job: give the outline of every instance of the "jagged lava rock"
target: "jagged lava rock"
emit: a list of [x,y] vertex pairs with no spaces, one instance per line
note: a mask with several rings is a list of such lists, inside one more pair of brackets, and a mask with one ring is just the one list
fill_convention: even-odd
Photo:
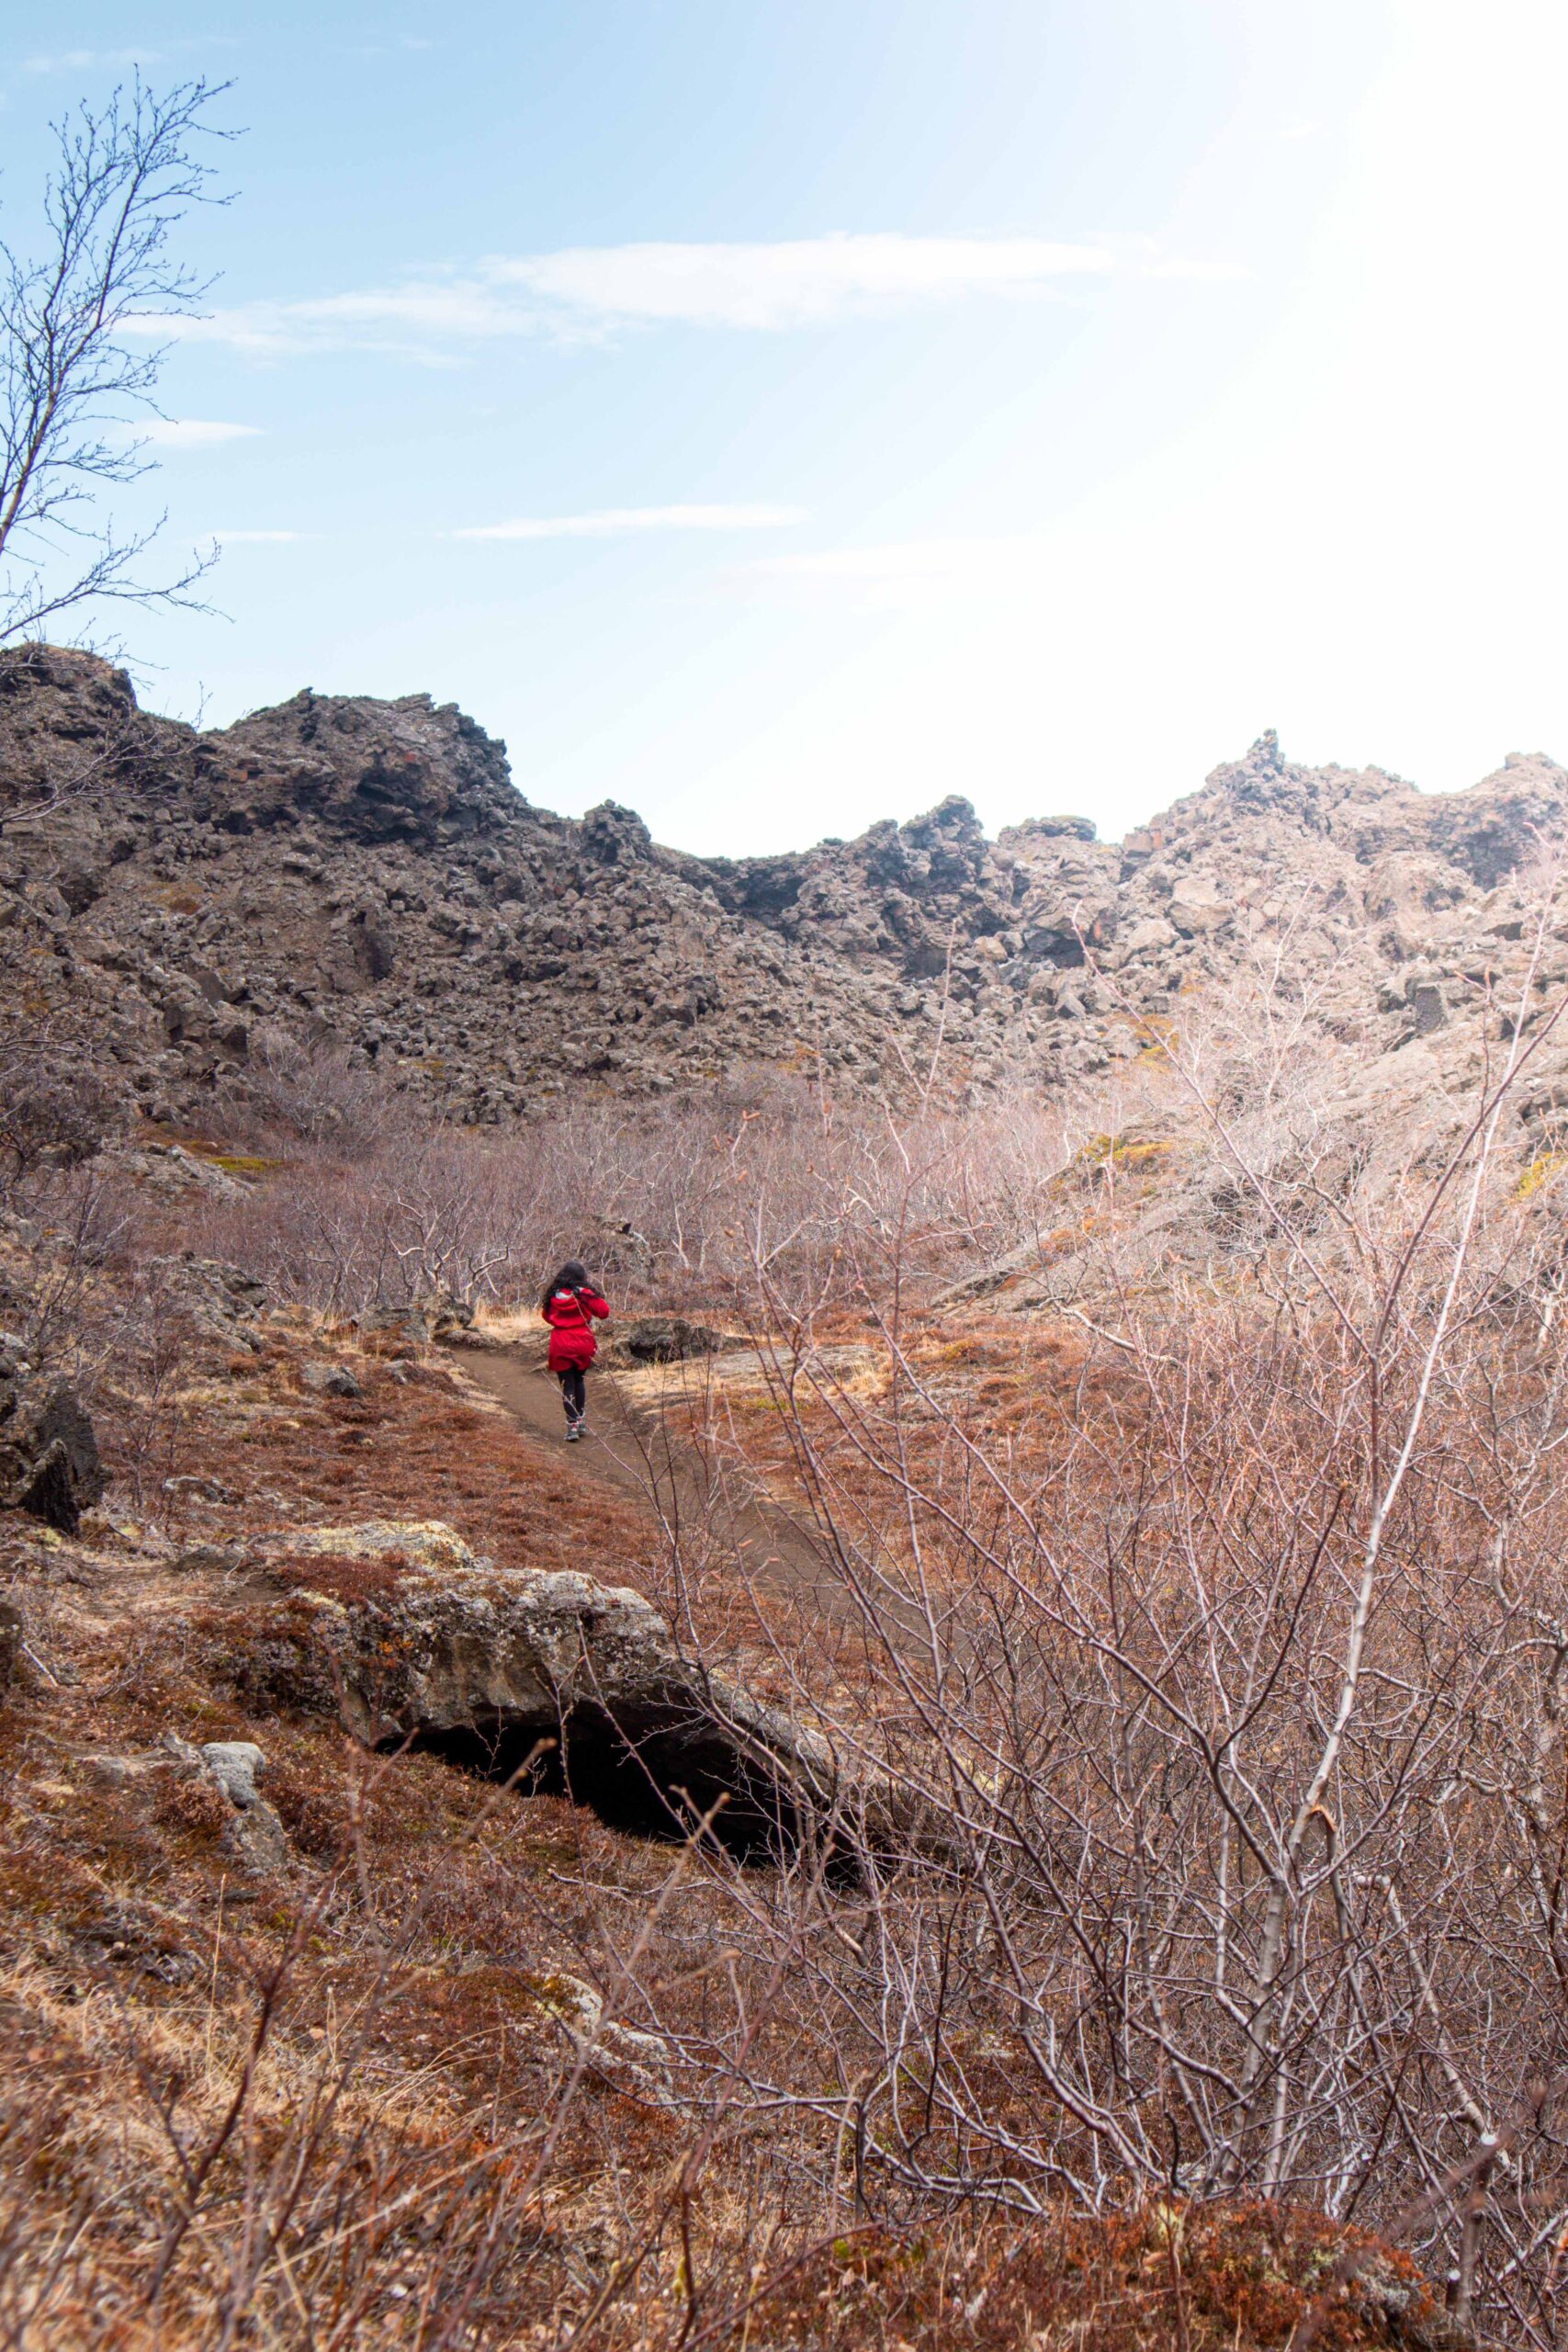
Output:
[[[532,807],[511,784],[502,746],[451,705],[302,693],[230,729],[201,733],[140,711],[123,673],[85,654],[34,647],[0,654],[0,985],[96,1057],[128,1109],[194,1122],[216,1098],[261,1102],[289,1058],[322,1053],[470,1122],[533,1115],[561,1097],[659,1093],[766,1067],[825,1069],[840,1091],[909,1094],[940,1034],[946,1099],[1089,1079],[1138,1048],[1138,1022],[1269,968],[1280,990],[1314,989],[1316,1015],[1372,1058],[1437,1026],[1489,970],[1520,966],[1522,911],[1541,852],[1564,839],[1568,777],[1546,758],[1517,756],[1470,793],[1428,797],[1377,769],[1306,768],[1287,759],[1272,734],[1122,844],[1099,842],[1087,818],[1034,818],[987,841],[968,800],[953,795],[923,817],[787,855],[706,860],[659,846],[634,812],[609,803],[573,821]],[[1403,984],[1415,962],[1429,992],[1416,1002]]]
[[0,1335],[0,1508],[19,1509],[61,1532],[73,1534],[83,1513],[100,1498],[107,1483],[92,1419],[69,1381],[35,1373],[16,1343]]

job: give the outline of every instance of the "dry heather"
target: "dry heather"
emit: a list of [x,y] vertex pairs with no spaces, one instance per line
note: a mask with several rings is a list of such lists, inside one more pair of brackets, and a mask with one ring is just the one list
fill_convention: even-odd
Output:
[[[1568,1871],[1560,1169],[1511,1129],[1529,1040],[1491,1041],[1463,1115],[1382,1142],[1339,1117],[1304,1032],[1262,1050],[1242,1024],[1175,1037],[1075,1121],[847,1118],[828,1105],[605,1117],[511,1146],[389,1130],[355,1163],[306,1147],[175,1160],[181,1193],[112,1155],[17,1194],[6,1236],[39,1336],[87,1380],[118,1484],[74,1539],[6,1521],[6,1583],[26,1642],[5,1713],[6,2196],[0,2339],[19,2346],[1236,2346],[1562,2340]],[[718,1839],[626,1836],[533,1774],[502,1786],[475,1750],[355,1749],[278,1639],[298,1580],[396,1629],[397,1586],[355,1543],[291,1558],[286,1532],[367,1520],[441,1521],[506,1567],[578,1566],[654,1596],[691,1653],[784,1702],[850,1767],[892,1778],[919,1836],[865,1843],[842,1818],[743,1861]],[[457,1290],[492,1344],[517,1328],[542,1265],[585,1233],[609,1254],[620,1303],[706,1314],[733,1344],[697,1365],[626,1374],[622,1468],[552,1449],[483,1393],[484,1356],[408,1339],[387,1308]],[[190,1748],[254,1738],[280,1842],[264,1851]],[[204,1261],[220,1249],[271,1294],[242,1313]],[[330,1364],[362,1392],[335,1398],[310,1384]]]
[[[559,1796],[523,1799],[421,1753],[366,1757],[324,1722],[257,1696],[276,1589],[247,1565],[245,1537],[282,1480],[311,1517],[400,1507],[444,1464],[443,1512],[497,1545],[592,1545],[605,1573],[636,1575],[649,1525],[575,1484],[433,1369],[405,1388],[373,1357],[349,1352],[368,1390],[363,1406],[302,1396],[293,1380],[299,1335],[283,1329],[242,1379],[192,1379],[179,1395],[175,1452],[231,1501],[185,1487],[171,1543],[118,1513],[68,1540],[13,1540],[9,1576],[26,1608],[32,1665],[4,1714],[6,1854],[3,2341],[38,2346],[203,2344],[1282,2344],[1348,2247],[1369,2258],[1366,2278],[1329,2302],[1325,2343],[1382,2342],[1402,2310],[1419,2342],[1425,2293],[1412,2267],[1306,2215],[1234,2199],[1201,2210],[1158,2196],[1096,2222],[1048,2199],[1037,2223],[908,2195],[881,2160],[863,2032],[843,2043],[858,2081],[813,2052],[821,1964],[779,1962],[824,1939],[846,1956],[864,1920],[865,1890],[835,1888],[801,1859],[773,1872],[618,1835]],[[191,1740],[255,1737],[291,1849],[286,1867],[257,1877],[235,1849],[231,1809],[209,1780],[185,1774],[162,1744],[171,1729]],[[787,2077],[794,2098],[770,2114],[754,2095],[761,2073]]]

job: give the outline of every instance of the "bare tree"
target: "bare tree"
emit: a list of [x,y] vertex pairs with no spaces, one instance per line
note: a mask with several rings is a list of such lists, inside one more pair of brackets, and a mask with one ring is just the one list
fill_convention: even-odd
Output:
[[125,535],[101,509],[105,486],[129,483],[151,469],[145,441],[134,437],[136,416],[156,409],[156,386],[168,345],[155,340],[157,323],[194,311],[208,288],[170,250],[174,230],[192,205],[212,201],[212,166],[198,159],[197,141],[224,135],[202,119],[222,89],[197,79],[156,97],[138,79],[96,114],[83,107],[55,126],[59,155],[44,190],[41,251],[32,260],[0,243],[0,643],[37,636],[47,623],[96,603],[193,605],[195,585],[216,560],[216,548],[197,554],[175,575],[150,579],[141,566],[166,517]]

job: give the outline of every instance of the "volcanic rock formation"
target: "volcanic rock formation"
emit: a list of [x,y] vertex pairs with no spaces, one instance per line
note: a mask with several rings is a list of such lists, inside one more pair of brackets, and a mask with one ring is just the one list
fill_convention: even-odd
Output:
[[794,1845],[810,1831],[894,1850],[931,1838],[921,1807],[900,1785],[844,1770],[823,1737],[683,1655],[665,1621],[641,1594],[581,1575],[503,1568],[479,1557],[443,1522],[379,1521],[279,1534],[265,1544],[288,1606],[250,1626],[244,1674],[283,1702],[336,1714],[368,1746],[416,1741],[493,1779],[563,1787],[617,1824],[663,1836],[682,1835],[709,1815],[719,1841],[744,1854]]
[[[824,1072],[838,1088],[908,1097],[930,1082],[948,1101],[1089,1077],[1145,1049],[1151,1022],[1246,975],[1298,1002],[1371,1058],[1443,1030],[1454,1011],[1524,964],[1534,872],[1564,834],[1568,776],[1545,757],[1517,757],[1466,794],[1430,797],[1377,769],[1304,768],[1286,760],[1271,734],[1144,831],[1105,844],[1084,818],[1034,819],[987,841],[967,799],[797,854],[728,862],[659,847],[637,816],[609,803],[573,821],[531,807],[511,784],[502,746],[452,706],[301,695],[222,730],[203,733],[140,711],[125,674],[84,653],[30,648],[0,656],[0,976],[10,1008],[48,1025],[57,1059],[107,1075],[121,1102],[158,1119],[200,1122],[216,1097],[257,1098],[311,1061],[397,1088],[469,1122],[523,1117],[565,1093],[655,1093],[760,1067]],[[1552,937],[1539,978],[1568,976],[1568,958]]]

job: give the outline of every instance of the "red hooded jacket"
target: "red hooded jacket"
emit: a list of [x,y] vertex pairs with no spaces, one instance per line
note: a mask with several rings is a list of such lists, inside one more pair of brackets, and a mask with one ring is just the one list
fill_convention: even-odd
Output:
[[610,1311],[604,1297],[589,1287],[557,1290],[543,1306],[542,1317],[550,1328],[547,1364],[552,1373],[586,1369],[595,1357],[597,1343],[592,1326],[593,1318],[607,1319]]

